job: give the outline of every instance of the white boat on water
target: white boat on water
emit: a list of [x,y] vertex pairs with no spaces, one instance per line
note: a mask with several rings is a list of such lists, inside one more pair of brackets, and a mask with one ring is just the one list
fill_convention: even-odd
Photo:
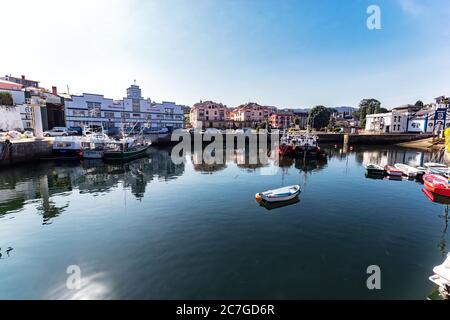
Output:
[[72,160],[81,158],[83,153],[82,152],[81,140],[77,137],[71,136],[66,137],[56,137],[53,143],[52,151],[55,158],[63,160]]
[[446,177],[450,177],[450,169],[447,165],[439,163],[434,163],[428,162],[430,163],[425,163],[424,165],[428,172],[432,174],[436,174],[441,175]]
[[425,172],[425,171],[418,168],[413,167],[405,164],[401,164],[399,163],[394,165],[397,169],[401,171],[403,174],[404,175],[408,177],[413,178],[419,175],[423,175]]
[[439,291],[443,298],[448,299],[450,298],[450,254],[449,254],[443,264],[437,266],[433,269],[434,275],[428,279],[439,286]]
[[265,201],[268,202],[279,202],[292,200],[300,194],[300,186],[298,185],[292,185],[294,186],[290,186],[277,189],[273,190],[269,190],[261,193],[257,193],[255,196],[257,202]]
[[424,166],[427,168],[448,168],[448,166],[444,164],[440,163],[438,163],[429,162],[424,164]]

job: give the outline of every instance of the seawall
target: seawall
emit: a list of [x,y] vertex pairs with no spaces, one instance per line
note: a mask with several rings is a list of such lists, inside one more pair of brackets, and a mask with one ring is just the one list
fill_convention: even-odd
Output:
[[431,137],[431,135],[423,134],[358,134],[326,133],[318,133],[317,135],[319,138],[319,142],[326,143],[344,143],[344,136],[347,135],[349,144],[360,144],[373,145],[392,144],[413,141]]
[[50,157],[52,153],[52,149],[53,139],[35,140],[31,140],[16,141],[12,141],[11,147],[8,147],[4,142],[0,142],[0,168],[8,165],[23,163],[28,162],[35,162],[44,157]]

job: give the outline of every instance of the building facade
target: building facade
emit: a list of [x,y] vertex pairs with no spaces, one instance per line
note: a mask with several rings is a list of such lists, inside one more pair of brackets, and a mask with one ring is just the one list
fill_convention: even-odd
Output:
[[26,79],[27,78],[23,75],[20,77],[14,77],[10,75],[5,75],[4,77],[0,78],[0,79],[11,82],[19,84],[25,87],[33,87],[38,88],[39,86],[39,81],[32,80]]
[[254,124],[262,122],[268,120],[269,116],[273,111],[271,107],[262,106],[256,103],[246,103],[248,104],[241,105],[234,109],[232,113],[233,115],[233,120],[240,122],[250,122]]
[[271,114],[270,119],[270,124],[272,128],[283,129],[288,128],[294,124],[295,120],[295,115],[293,111],[291,110],[285,109],[287,110],[279,110],[276,112]]
[[190,110],[190,116],[189,116],[192,127],[200,129],[203,128],[222,128],[224,129],[233,127],[233,122],[232,111],[223,104],[212,101],[201,101],[201,102],[194,104]]
[[69,99],[65,99],[66,120],[67,126],[101,126],[107,129],[112,128],[148,127],[152,130],[157,131],[163,128],[171,130],[184,127],[184,113],[182,107],[173,102],[153,103],[150,98],[146,99],[142,98],[141,89],[135,84],[127,88],[127,96],[121,100],[115,100],[106,98],[102,95],[85,93],[80,96],[73,96]]
[[192,127],[197,128],[210,128],[227,129],[250,128],[254,128],[259,124],[266,121],[270,121],[270,115],[277,109],[274,107],[262,106],[255,103],[249,103],[241,105],[235,108],[227,108],[227,106],[213,101],[202,101],[192,106],[189,117]]

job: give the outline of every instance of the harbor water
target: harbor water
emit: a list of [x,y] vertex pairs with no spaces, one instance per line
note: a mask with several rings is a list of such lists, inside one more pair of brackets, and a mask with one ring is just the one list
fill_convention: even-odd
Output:
[[[65,163],[45,162],[4,168],[0,172],[0,299],[337,299],[426,299],[435,289],[428,279],[434,266],[441,264],[448,251],[447,215],[448,204],[431,202],[422,191],[424,185],[414,180],[371,179],[365,176],[364,164],[406,163],[416,165],[436,159],[436,155],[416,150],[393,147],[357,147],[347,154],[338,146],[325,147],[328,157],[320,160],[284,159],[265,166],[238,164],[239,155],[229,158],[224,165],[194,164],[195,155],[187,154],[185,163],[173,164],[169,149],[150,148],[148,157],[123,164],[104,164],[101,160]],[[301,185],[300,201],[278,208],[267,208],[255,202],[255,193],[294,184]],[[380,268],[381,290],[369,290],[367,286],[367,268],[374,265]],[[79,271],[80,287],[71,287],[71,277]]]

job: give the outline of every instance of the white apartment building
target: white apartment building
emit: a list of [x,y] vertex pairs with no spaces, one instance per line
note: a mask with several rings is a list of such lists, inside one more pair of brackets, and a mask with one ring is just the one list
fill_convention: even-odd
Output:
[[121,100],[115,100],[106,98],[102,95],[85,93],[80,96],[73,96],[65,101],[66,119],[67,126],[75,126],[90,125],[103,126],[104,128],[121,127],[148,127],[156,131],[162,128],[167,128],[171,129],[182,128],[184,123],[184,114],[181,106],[173,102],[152,103],[150,98],[146,99],[142,98],[141,89],[135,84],[127,88],[127,96]]
[[366,118],[366,124],[365,131],[371,132],[388,133],[397,133],[416,132],[420,132],[419,128],[424,127],[419,122],[415,120],[416,113],[420,112],[420,108],[412,105],[405,105],[392,109],[392,112],[367,115]]

